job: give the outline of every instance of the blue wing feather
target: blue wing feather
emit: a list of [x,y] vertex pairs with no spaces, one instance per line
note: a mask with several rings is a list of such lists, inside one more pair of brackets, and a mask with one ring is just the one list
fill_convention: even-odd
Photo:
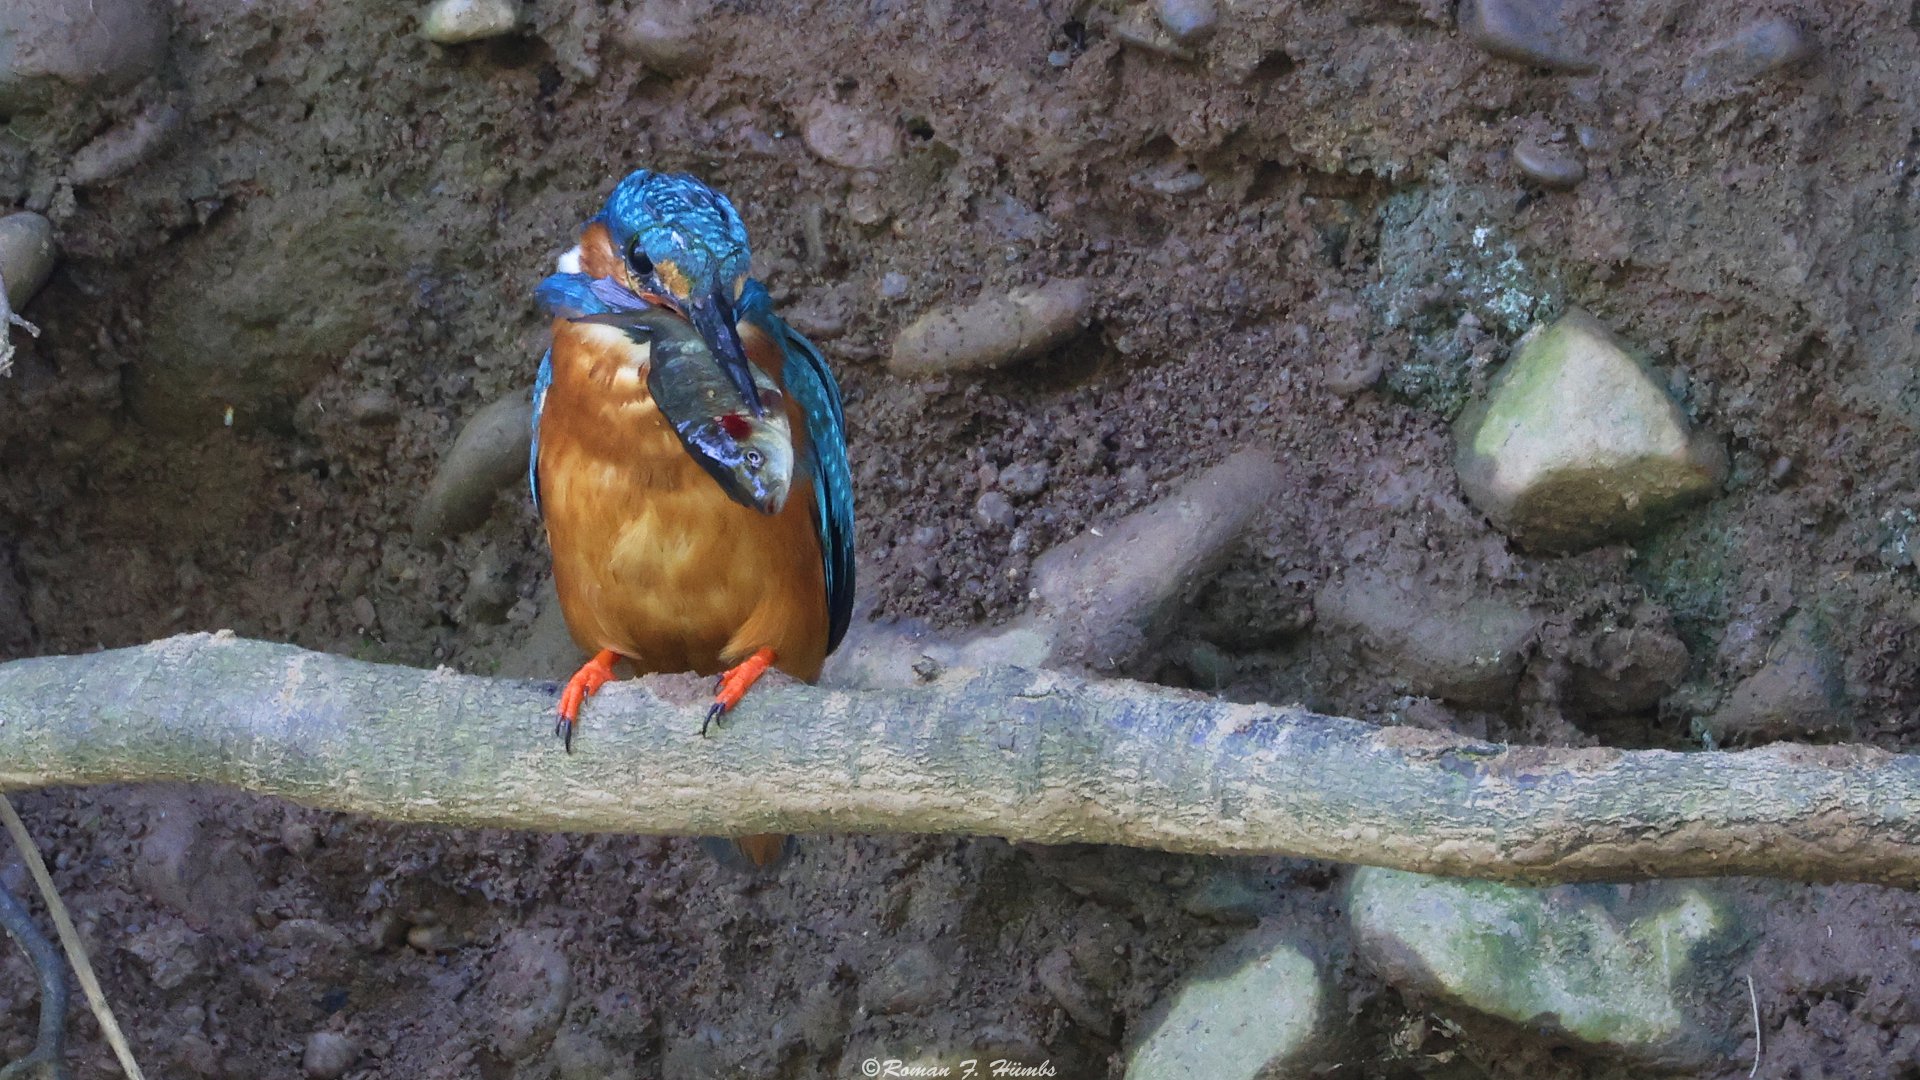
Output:
[[543,354],[532,393],[531,438],[528,471],[529,487],[537,517],[541,514],[538,472],[540,422],[546,396],[553,378],[551,348]]
[[787,392],[801,405],[805,418],[809,452],[803,464],[809,470],[815,494],[815,524],[822,551],[830,617],[829,652],[837,648],[850,626],[855,584],[853,486],[847,452],[844,415],[839,387],[821,352],[772,312],[771,299],[758,281],[748,281],[740,301],[740,318],[762,328],[785,351],[784,381]]

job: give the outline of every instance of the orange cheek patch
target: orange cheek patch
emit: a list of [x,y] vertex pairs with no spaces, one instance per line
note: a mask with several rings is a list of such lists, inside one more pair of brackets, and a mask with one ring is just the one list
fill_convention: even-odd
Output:
[[610,234],[604,224],[596,222],[586,228],[580,237],[581,270],[591,278],[609,278],[625,284],[629,281],[624,261],[615,251]]
[[654,267],[654,275],[670,294],[677,297],[687,297],[690,293],[690,284],[687,278],[673,262],[657,262]]

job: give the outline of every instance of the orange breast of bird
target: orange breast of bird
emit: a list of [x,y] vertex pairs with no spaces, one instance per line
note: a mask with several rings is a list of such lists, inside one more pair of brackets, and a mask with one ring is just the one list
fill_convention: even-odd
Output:
[[[609,649],[631,659],[640,673],[680,671],[714,674],[767,646],[776,652],[775,666],[807,682],[817,678],[826,656],[829,621],[821,551],[812,515],[813,491],[805,476],[796,476],[783,511],[770,516],[734,502],[686,451],[647,391],[647,349],[614,328],[559,319],[553,329],[553,378],[541,415],[538,481],[561,607],[573,639],[587,652]],[[789,395],[794,431],[803,426]]]

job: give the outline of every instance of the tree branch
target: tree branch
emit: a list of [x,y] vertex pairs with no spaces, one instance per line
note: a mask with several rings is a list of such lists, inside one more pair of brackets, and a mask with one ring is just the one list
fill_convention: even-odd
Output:
[[953,672],[925,686],[895,690],[837,691],[776,681],[755,690],[712,739],[697,736],[707,681],[668,675],[611,685],[590,703],[573,756],[550,736],[555,686],[366,663],[285,646],[201,633],[98,654],[21,660],[0,665],[0,789],[132,781],[206,781],[399,822],[572,831],[684,834],[827,831],[974,834],[1045,843],[1085,842],[1224,854],[1288,854],[1441,874],[1536,882],[1746,874],[1813,880],[1920,884],[1920,758],[1865,748],[1780,745],[1730,754],[1509,747],[1276,707],[1225,703],[1166,688],[1008,668]]

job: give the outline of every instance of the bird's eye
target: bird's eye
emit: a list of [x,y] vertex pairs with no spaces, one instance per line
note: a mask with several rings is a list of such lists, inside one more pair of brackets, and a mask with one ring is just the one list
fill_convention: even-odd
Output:
[[764,456],[759,450],[749,449],[744,454],[744,459],[749,468],[757,470],[763,466],[765,461]]
[[627,260],[631,268],[635,273],[644,276],[652,273],[653,263],[641,246],[639,237],[635,236],[628,244]]

